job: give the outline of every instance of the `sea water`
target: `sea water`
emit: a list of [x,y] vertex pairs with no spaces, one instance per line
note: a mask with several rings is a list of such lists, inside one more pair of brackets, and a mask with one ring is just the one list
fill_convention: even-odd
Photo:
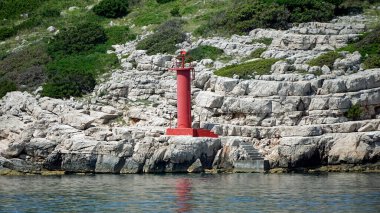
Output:
[[301,174],[176,174],[154,175],[74,175],[52,176],[0,176],[0,213],[24,212],[162,212],[304,212],[380,212],[380,174],[346,173],[330,173],[317,175]]

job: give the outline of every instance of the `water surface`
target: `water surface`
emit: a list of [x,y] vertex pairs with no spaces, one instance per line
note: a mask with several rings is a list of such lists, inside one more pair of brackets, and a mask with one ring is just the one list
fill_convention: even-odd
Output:
[[340,173],[336,174],[311,175],[299,174],[231,174],[209,175],[205,174],[183,175],[77,175],[53,176],[0,176],[0,212],[124,212],[262,212],[380,212],[380,174],[355,174]]

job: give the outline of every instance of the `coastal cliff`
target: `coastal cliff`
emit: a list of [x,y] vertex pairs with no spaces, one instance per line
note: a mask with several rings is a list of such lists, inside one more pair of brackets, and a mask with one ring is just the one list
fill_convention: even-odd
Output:
[[[60,171],[76,173],[146,173],[169,172],[202,172],[206,170],[233,171],[235,161],[251,159],[244,145],[252,146],[269,163],[270,169],[296,170],[301,168],[334,167],[342,164],[341,170],[379,170],[380,150],[380,68],[366,69],[361,64],[361,55],[357,52],[338,51],[339,56],[331,66],[309,66],[308,61],[356,40],[366,29],[364,16],[348,16],[339,18],[327,23],[303,23],[286,30],[255,29],[245,36],[195,38],[188,34],[186,41],[177,45],[177,49],[192,49],[204,45],[220,48],[226,55],[235,58],[229,62],[207,59],[194,63],[196,73],[192,88],[193,116],[193,126],[209,129],[219,135],[218,139],[165,136],[165,129],[176,124],[176,84],[175,73],[166,70],[172,66],[174,55],[164,54],[148,55],[145,50],[136,50],[137,40],[120,45],[114,45],[114,53],[118,56],[122,67],[113,71],[110,76],[104,75],[92,94],[80,98],[60,99],[42,97],[40,88],[33,93],[23,92],[10,92],[0,100],[0,170],[2,174],[9,174],[15,171],[22,173],[42,173],[46,171]],[[259,57],[278,59],[271,67],[270,73],[245,79],[238,75],[223,77],[215,75],[214,71],[234,64],[245,63],[244,59],[259,48],[266,48]],[[264,38],[273,39],[270,44],[253,42]]]

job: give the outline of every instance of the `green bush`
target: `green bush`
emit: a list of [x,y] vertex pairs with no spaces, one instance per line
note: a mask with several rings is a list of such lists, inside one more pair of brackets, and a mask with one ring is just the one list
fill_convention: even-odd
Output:
[[175,20],[170,20],[159,26],[156,32],[150,35],[146,38],[141,41],[137,44],[136,48],[142,50],[147,50],[147,54],[168,53],[174,53],[177,49],[175,45],[184,41],[185,41],[186,37],[185,33],[184,33],[182,28],[183,22],[180,20],[173,19]]
[[333,68],[333,65],[336,59],[340,57],[340,55],[338,52],[334,51],[330,51],[315,58],[309,61],[308,64],[311,66],[319,66],[321,67],[325,65],[329,67],[330,69]]
[[118,63],[118,59],[117,59],[116,55],[112,54],[100,53],[94,53],[90,54],[85,54],[69,55],[55,60],[48,64],[47,68],[48,68],[49,77],[53,77],[53,76],[61,74],[80,73],[88,73],[94,76],[96,76],[105,72],[110,69],[115,68]]
[[367,69],[380,68],[380,55],[372,55],[370,56],[366,59],[365,60],[363,63],[364,64],[364,68]]
[[[323,22],[331,20],[334,16],[334,12],[335,6],[327,1],[315,0],[288,0],[284,1],[282,0],[277,1],[280,5],[284,5],[290,13],[289,22],[295,22],[297,23],[315,21],[319,21]],[[340,1],[329,1],[338,4]]]
[[6,39],[11,37],[16,34],[16,32],[14,28],[4,27],[0,27],[0,41],[2,41]]
[[353,120],[357,120],[363,115],[364,111],[363,109],[359,104],[355,104],[350,107],[346,113],[346,117]]
[[93,11],[97,15],[109,18],[117,18],[122,17],[127,15],[129,11],[129,7],[128,2],[127,0],[102,0],[101,2],[94,6]]
[[70,73],[68,74],[60,74],[56,75],[49,80],[43,87],[42,95],[55,98],[69,98],[70,96],[74,96],[79,97],[86,93],[91,92],[95,86],[96,82],[93,75],[85,73]]
[[41,5],[42,1],[40,0],[1,0],[0,3],[0,20],[14,18],[18,18],[21,14],[26,13],[30,14],[32,12]]
[[62,54],[69,54],[87,51],[94,48],[96,45],[104,43],[108,40],[104,29],[99,25],[91,23],[82,23],[80,24],[63,30],[58,34],[54,38],[49,44],[49,52],[53,55]]
[[255,75],[262,75],[269,74],[271,70],[271,66],[276,62],[279,60],[277,59],[263,59],[259,60],[246,63],[235,65],[231,65],[218,70],[214,72],[215,75],[227,77],[233,77],[233,75],[237,75],[241,78],[243,79],[247,79],[251,78]]
[[380,25],[370,32],[363,35],[362,39],[356,43],[356,46],[359,50],[363,56],[376,54],[380,54]]
[[255,50],[251,52],[251,53],[249,57],[252,58],[260,58],[261,54],[267,50],[266,48],[259,48]]
[[288,25],[287,21],[290,14],[289,13],[284,6],[272,3],[271,4],[265,3],[261,1],[249,1],[243,0],[235,3],[235,7],[228,11],[226,17],[226,26],[217,26],[223,28],[225,27],[233,33],[246,33],[256,28],[268,28],[285,29]]
[[[72,96],[82,96],[84,93],[91,92],[95,84],[95,77],[116,67],[118,63],[117,55],[96,52],[89,54],[77,54],[67,55],[55,60],[48,64],[48,73],[49,79],[43,87],[43,95],[56,98],[60,98]],[[79,82],[71,82],[76,79]]]
[[16,84],[13,82],[6,80],[2,79],[4,80],[0,80],[0,98],[1,98],[7,94],[7,92],[9,92],[17,90]]
[[292,23],[296,23],[316,21],[325,22],[330,20],[339,12],[338,8],[348,7],[350,11],[357,7],[352,3],[346,3],[360,0],[274,0],[233,0],[229,7],[226,10],[217,12],[211,15],[205,24],[201,25],[195,32],[196,35],[209,36],[215,34],[244,34],[256,28],[265,28],[286,29],[290,27]]
[[218,48],[211,46],[205,45],[201,45],[203,46],[198,46],[198,47],[191,50],[187,53],[188,61],[199,61],[203,59],[210,59],[215,60],[219,57],[224,53],[224,51]]
[[113,44],[117,44],[126,43],[127,41],[134,40],[136,37],[137,36],[133,33],[131,31],[128,26],[112,26],[114,27],[107,28],[105,31],[108,38],[108,43]]
[[175,0],[155,0],[158,2],[156,3],[163,4],[170,2],[177,1]]
[[59,17],[60,15],[60,11],[61,10],[48,8],[46,9],[41,12],[41,16],[49,18],[52,17]]
[[42,22],[41,18],[37,17],[32,17],[34,18],[30,18],[22,22],[14,27],[16,31],[17,30],[18,31],[26,29],[31,29],[35,27],[39,26],[43,23]]
[[174,17],[181,17],[180,10],[178,6],[174,7],[172,10],[171,8],[170,14]]

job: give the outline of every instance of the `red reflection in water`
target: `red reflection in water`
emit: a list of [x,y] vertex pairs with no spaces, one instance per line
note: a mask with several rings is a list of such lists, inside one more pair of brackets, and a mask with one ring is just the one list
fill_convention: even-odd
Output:
[[182,212],[187,212],[191,211],[192,207],[190,200],[191,201],[192,200],[191,189],[191,183],[189,179],[181,178],[177,180],[176,185],[176,191],[177,197],[176,202],[177,208],[178,206],[177,212],[184,213]]

